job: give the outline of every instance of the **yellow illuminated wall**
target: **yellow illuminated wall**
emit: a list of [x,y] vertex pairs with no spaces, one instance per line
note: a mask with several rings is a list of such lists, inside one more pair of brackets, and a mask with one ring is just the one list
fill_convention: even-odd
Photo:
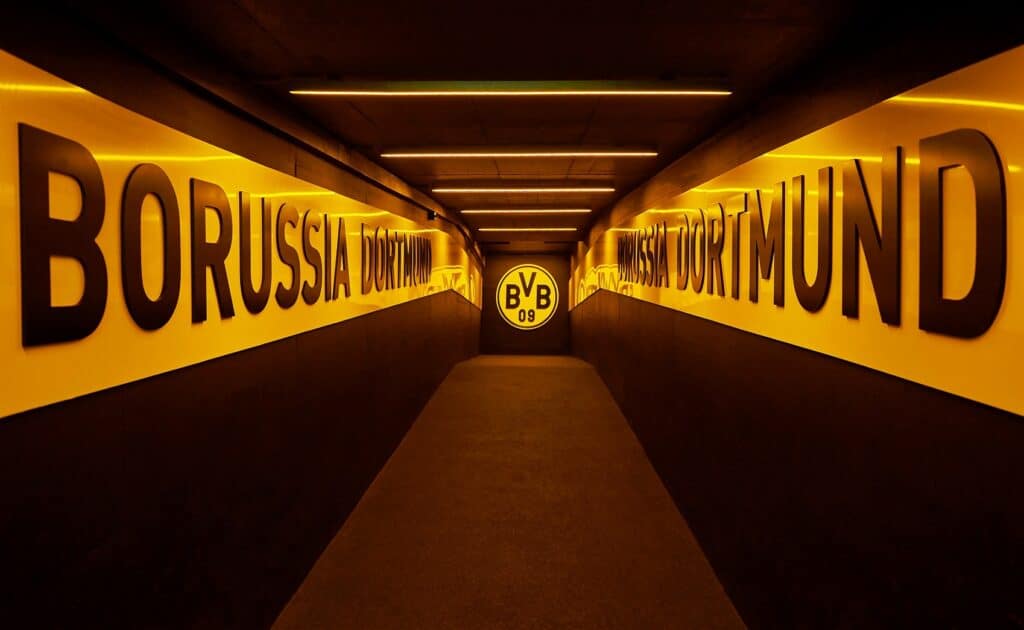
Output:
[[[827,354],[1014,412],[1024,414],[1024,388],[1020,383],[1018,366],[1024,345],[1024,280],[1021,270],[1024,258],[1024,85],[1017,79],[1024,70],[1024,48],[1018,48],[918,87],[776,149],[731,170],[602,234],[576,264],[572,279],[573,307],[600,289],[614,291],[754,333]],[[1006,285],[1002,305],[992,327],[980,337],[965,340],[918,329],[919,217],[919,140],[961,128],[978,129],[992,141],[1001,159],[1005,183],[1007,219]],[[835,171],[831,288],[823,308],[814,314],[801,307],[794,292],[791,269],[792,239],[791,195],[787,205],[785,228],[785,306],[773,305],[771,281],[761,281],[759,302],[748,300],[748,250],[745,239],[740,248],[741,297],[735,301],[730,294],[732,242],[727,236],[723,257],[726,297],[675,289],[676,231],[683,215],[695,216],[699,209],[711,210],[718,202],[733,216],[743,208],[743,194],[760,188],[766,216],[778,181],[790,186],[794,176],[806,176],[806,268],[808,279],[814,279],[816,264],[818,169],[832,165]],[[883,152],[898,145],[904,148],[902,233],[901,324],[893,327],[882,322],[862,252],[860,263],[860,319],[846,318],[842,312],[841,234],[843,211],[843,167],[848,160],[859,158],[876,216],[880,223]],[[973,186],[963,169],[953,169],[946,175],[944,231],[944,294],[951,299],[965,294],[974,275],[975,229]],[[668,226],[669,289],[619,281],[616,237],[663,221]],[[749,213],[744,213],[742,233],[749,235]]]
[[[0,52],[0,335],[0,417],[157,374],[331,324],[445,290],[456,291],[480,308],[481,270],[459,240],[438,229],[436,221],[418,223],[318,187],[220,149],[134,113],[46,73],[10,55]],[[84,145],[100,164],[105,190],[106,215],[97,241],[106,261],[109,288],[105,312],[98,329],[80,341],[26,348],[21,347],[18,123],[28,124]],[[309,208],[346,221],[351,296],[307,305],[301,298],[288,309],[280,308],[272,295],[266,308],[256,316],[247,312],[239,292],[238,191],[251,194],[254,281],[261,277],[259,236],[261,197],[272,202],[272,223],[282,202],[296,206],[300,216]],[[168,174],[175,189],[181,217],[182,279],[178,304],[169,322],[157,331],[145,332],[129,316],[121,286],[120,211],[122,188],[131,169],[139,163],[154,163]],[[233,318],[221,319],[209,272],[207,278],[208,321],[196,324],[191,317],[189,180],[193,177],[215,183],[228,194],[235,232],[226,265],[235,311]],[[428,282],[382,291],[361,292],[361,224],[430,238],[433,262]],[[162,284],[162,220],[157,207],[144,205],[142,229],[143,275],[147,295],[154,298]],[[83,272],[74,259],[53,258],[53,305],[76,303],[82,294]],[[76,183],[68,177],[51,175],[51,217],[74,219],[82,202]],[[286,238],[299,250],[303,282],[314,273],[303,257],[300,228],[288,230]],[[290,278],[290,270],[272,249],[274,283]],[[208,228],[215,236],[219,224],[208,214]],[[393,331],[395,335],[416,335],[414,329]]]

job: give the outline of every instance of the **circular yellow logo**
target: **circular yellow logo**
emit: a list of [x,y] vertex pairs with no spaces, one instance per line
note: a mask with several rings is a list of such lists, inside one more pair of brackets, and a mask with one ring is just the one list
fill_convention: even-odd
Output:
[[533,330],[546,324],[554,315],[558,302],[558,290],[556,281],[550,273],[542,267],[531,264],[522,264],[513,267],[504,274],[498,284],[496,298],[498,310],[502,317],[509,325],[522,330]]

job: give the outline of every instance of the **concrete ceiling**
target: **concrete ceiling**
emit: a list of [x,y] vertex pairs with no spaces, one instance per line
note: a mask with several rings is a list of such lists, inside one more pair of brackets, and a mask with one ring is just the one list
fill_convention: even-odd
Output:
[[[341,139],[455,211],[468,208],[586,208],[598,213],[711,134],[780,79],[845,36],[865,20],[865,5],[824,0],[616,3],[565,1],[540,3],[320,2],[309,0],[177,0],[147,5],[147,12],[196,47],[202,47],[247,81],[275,93]],[[468,97],[400,98],[295,96],[287,92],[297,84],[336,81],[654,80],[667,84],[723,85],[734,93],[727,97]],[[485,249],[507,251],[570,250],[594,214],[536,216],[462,215],[470,227],[576,227],[578,232],[477,233]],[[659,155],[645,158],[389,159],[380,155],[394,149],[447,149],[500,150],[520,147],[566,149],[586,147],[648,149]],[[612,186],[614,193],[477,194],[457,195],[431,192],[438,186],[510,187],[529,186]]]

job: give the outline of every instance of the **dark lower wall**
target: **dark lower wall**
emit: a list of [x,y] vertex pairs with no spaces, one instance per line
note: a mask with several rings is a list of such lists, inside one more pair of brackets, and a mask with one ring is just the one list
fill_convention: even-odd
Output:
[[[453,292],[446,292],[187,368],[0,420],[0,616],[5,627],[143,627],[268,628],[454,363],[477,353],[479,310]],[[112,350],[112,361],[131,359]]]
[[999,628],[1024,626],[1024,421],[1016,416],[836,359],[617,294],[600,291],[571,311],[573,352],[598,367],[743,618],[753,628]]
[[[505,255],[493,254],[488,256],[484,270],[480,339],[481,352],[488,354],[568,354],[570,349],[568,302],[569,256],[530,254],[511,254]],[[550,321],[539,328],[526,331],[517,329],[509,325],[501,318],[496,306],[496,289],[501,278],[510,268],[521,264],[535,264],[547,269],[558,283],[559,299],[556,312]]]

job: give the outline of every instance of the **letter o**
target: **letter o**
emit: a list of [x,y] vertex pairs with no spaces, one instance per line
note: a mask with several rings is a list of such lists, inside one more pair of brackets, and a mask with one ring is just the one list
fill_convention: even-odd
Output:
[[[122,196],[121,223],[122,281],[127,308],[133,320],[144,330],[157,330],[167,323],[175,310],[180,292],[181,270],[181,244],[179,207],[172,183],[164,171],[154,164],[140,164],[135,167],[127,178]],[[150,300],[145,291],[143,282],[141,228],[143,202],[148,195],[152,195],[158,200],[163,220],[163,282],[159,296],[154,300]]]

